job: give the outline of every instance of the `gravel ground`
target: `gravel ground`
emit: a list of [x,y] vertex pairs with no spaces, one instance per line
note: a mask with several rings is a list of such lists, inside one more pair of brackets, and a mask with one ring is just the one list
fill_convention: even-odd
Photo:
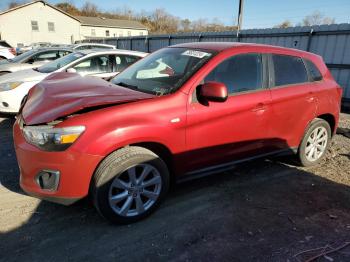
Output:
[[[12,143],[11,130],[13,118],[0,118],[0,261],[189,261],[304,261],[323,252],[332,252],[316,261],[350,261],[350,245],[346,246],[350,239],[350,116],[343,113],[339,129],[325,160],[318,166],[311,168],[297,168],[289,159],[283,158],[264,159],[240,165],[231,171],[177,185],[171,192],[158,211],[146,220],[127,226],[119,226],[111,225],[99,217],[88,201],[84,200],[70,207],[66,207],[38,200],[25,195],[18,186],[18,171]],[[334,251],[337,247],[343,247],[340,251]]]

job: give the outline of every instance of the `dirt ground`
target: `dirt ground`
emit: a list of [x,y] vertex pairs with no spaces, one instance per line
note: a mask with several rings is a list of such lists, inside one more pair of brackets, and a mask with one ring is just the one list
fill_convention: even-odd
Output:
[[[84,200],[70,207],[66,207],[38,200],[25,195],[18,186],[19,175],[12,143],[11,128],[14,119],[0,117],[0,261],[304,261],[316,255],[332,251],[316,261],[350,261],[350,222],[350,115],[342,114],[339,128],[324,162],[316,167],[306,169],[297,167],[285,158],[264,159],[239,165],[231,171],[177,185],[170,193],[157,212],[146,220],[127,226],[114,226],[100,218],[88,201]],[[338,247],[343,249],[334,251]]]

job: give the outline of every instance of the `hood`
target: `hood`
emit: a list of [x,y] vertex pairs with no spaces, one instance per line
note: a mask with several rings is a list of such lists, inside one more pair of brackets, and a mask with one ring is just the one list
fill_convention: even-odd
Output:
[[0,76],[0,83],[11,82],[21,81],[26,82],[36,81],[40,81],[46,77],[47,75],[48,74],[41,73],[32,69],[25,69],[27,70],[23,70],[7,74]]
[[152,98],[154,95],[148,94],[118,86],[101,79],[93,77],[81,77],[80,75],[72,73],[60,72],[51,75],[31,89],[29,93],[28,99],[22,111],[22,115],[24,122],[28,125],[32,125],[50,122],[56,120],[57,118],[66,116],[84,109],[99,106],[117,104]]

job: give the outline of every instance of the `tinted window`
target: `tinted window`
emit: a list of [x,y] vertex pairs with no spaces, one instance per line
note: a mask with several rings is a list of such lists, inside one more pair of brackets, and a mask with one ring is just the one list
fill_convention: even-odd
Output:
[[225,84],[227,88],[229,93],[235,93],[256,90],[262,88],[262,59],[261,55],[257,54],[245,54],[231,57],[220,64],[205,78],[204,82],[213,81],[220,82]]
[[282,55],[273,55],[272,57],[274,66],[275,78],[275,86],[287,85],[292,84],[307,82],[308,78],[304,64],[301,58],[297,57]]
[[315,64],[308,60],[305,60],[306,65],[307,67],[312,81],[318,81],[322,79],[322,75],[318,69]]

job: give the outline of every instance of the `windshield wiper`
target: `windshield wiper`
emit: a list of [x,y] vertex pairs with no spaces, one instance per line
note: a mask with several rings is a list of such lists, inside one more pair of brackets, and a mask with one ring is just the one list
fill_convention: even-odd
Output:
[[136,90],[140,89],[137,87],[138,86],[128,84],[124,82],[121,82],[117,83],[114,84],[125,87]]

